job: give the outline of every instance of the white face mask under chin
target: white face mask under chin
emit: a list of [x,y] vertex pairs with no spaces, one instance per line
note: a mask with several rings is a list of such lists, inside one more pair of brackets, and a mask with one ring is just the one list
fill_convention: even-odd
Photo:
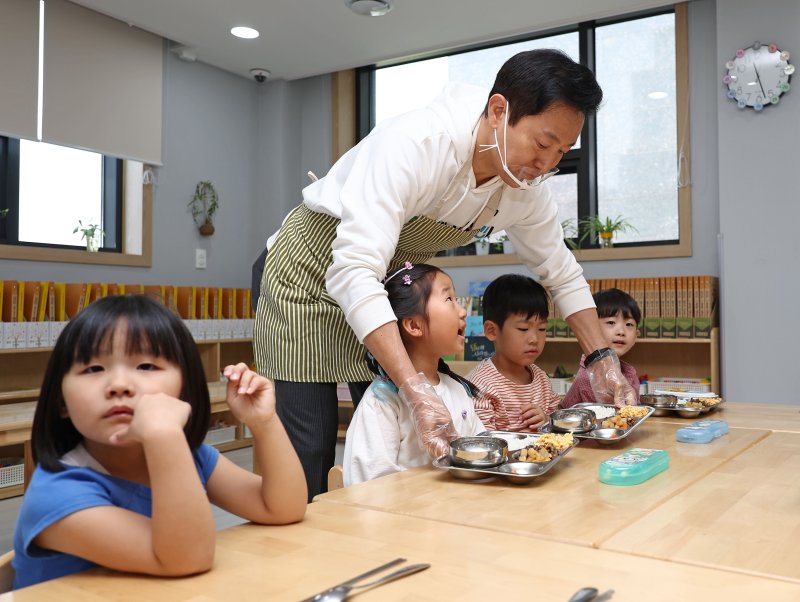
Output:
[[[507,133],[508,117],[510,110],[510,103],[507,102],[504,120],[504,140],[503,149],[501,153],[496,127],[493,131],[495,143],[491,145],[484,144],[478,145],[482,147],[478,152],[481,153],[496,148],[500,158],[502,167],[505,172],[517,186],[520,190],[528,190],[540,184],[548,178],[556,173],[559,169],[553,169],[552,171],[530,178],[519,178],[511,171],[506,162],[507,152]],[[530,170],[530,168],[522,168],[526,170]]]

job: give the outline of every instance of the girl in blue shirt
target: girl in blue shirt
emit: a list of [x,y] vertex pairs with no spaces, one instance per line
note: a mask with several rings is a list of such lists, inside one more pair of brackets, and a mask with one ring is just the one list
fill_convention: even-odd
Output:
[[33,455],[37,466],[23,500],[14,540],[15,589],[101,565],[117,570],[167,576],[186,575],[210,570],[214,558],[215,528],[210,502],[253,522],[281,525],[303,519],[307,494],[302,467],[276,413],[273,384],[241,364],[226,366],[227,402],[233,415],[251,429],[262,476],[245,471],[202,442],[210,422],[209,395],[199,351],[182,321],[164,306],[144,296],[112,296],[94,302],[70,321],[56,342],[46,370],[32,428]]

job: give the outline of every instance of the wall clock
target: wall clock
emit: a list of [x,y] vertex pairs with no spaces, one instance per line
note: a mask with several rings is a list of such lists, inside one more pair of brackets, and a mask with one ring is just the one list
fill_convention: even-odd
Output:
[[763,44],[755,41],[750,47],[737,49],[734,57],[725,63],[726,74],[721,81],[728,88],[726,96],[735,102],[740,109],[750,107],[759,112],[767,105],[777,105],[782,94],[791,90],[790,78],[796,68],[790,62],[790,52],[782,51],[774,44]]

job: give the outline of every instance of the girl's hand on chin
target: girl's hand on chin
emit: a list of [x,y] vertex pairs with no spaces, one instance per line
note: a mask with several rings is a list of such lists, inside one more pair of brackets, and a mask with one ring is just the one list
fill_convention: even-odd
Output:
[[223,371],[223,375],[228,379],[227,392],[227,402],[235,417],[252,429],[257,425],[269,422],[275,415],[275,395],[273,382],[251,370],[244,362],[234,365],[227,365]]
[[183,428],[187,422],[191,413],[191,408],[190,404],[174,397],[161,393],[142,395],[134,405],[133,417],[129,424],[113,434],[110,438],[111,444],[122,444],[132,441],[144,443],[148,438],[152,438],[164,433],[177,432],[183,433]]

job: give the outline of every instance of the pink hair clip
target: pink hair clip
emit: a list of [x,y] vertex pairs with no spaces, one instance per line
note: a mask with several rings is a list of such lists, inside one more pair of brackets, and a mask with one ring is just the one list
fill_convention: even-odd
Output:
[[[385,279],[384,284],[402,272],[413,269],[413,265],[410,261],[406,261],[401,268]],[[405,275],[402,282],[406,285],[411,285],[411,279],[409,275]]]

